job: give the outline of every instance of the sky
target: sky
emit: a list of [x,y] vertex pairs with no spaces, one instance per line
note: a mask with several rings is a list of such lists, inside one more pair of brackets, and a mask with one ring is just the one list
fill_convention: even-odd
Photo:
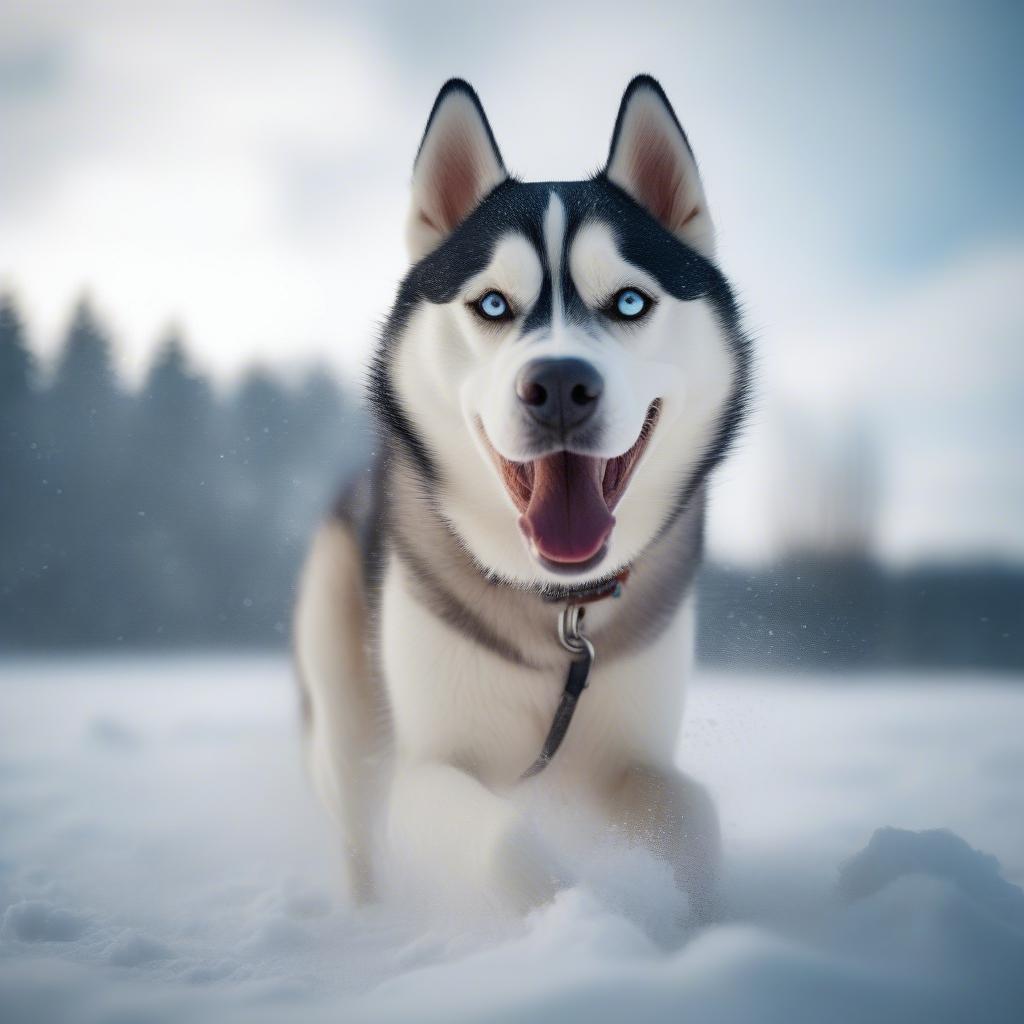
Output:
[[[807,520],[825,543],[864,525],[880,555],[892,560],[972,558],[1024,561],[1024,474],[1018,449],[1024,423],[1024,70],[1024,7],[1010,3],[450,3],[206,2],[49,3],[0,0],[0,286],[15,290],[40,353],[53,355],[75,298],[86,291],[114,333],[124,374],[138,380],[168,324],[181,326],[196,364],[225,381],[254,361],[292,367],[323,358],[355,383],[405,268],[403,226],[411,162],[435,91],[448,76],[466,76],[481,95],[508,166],[523,178],[580,178],[602,165],[622,88],[640,70],[660,77],[695,148],[718,233],[720,259],[742,301],[758,353],[758,398],[743,441],[715,487],[709,535],[713,552],[739,561],[765,559],[786,542],[787,524]],[[839,497],[852,478],[875,500],[855,514]]]

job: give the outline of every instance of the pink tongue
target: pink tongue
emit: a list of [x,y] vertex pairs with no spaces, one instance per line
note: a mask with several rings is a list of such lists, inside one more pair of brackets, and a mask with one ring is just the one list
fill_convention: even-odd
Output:
[[604,499],[600,474],[601,465],[599,459],[565,452],[560,452],[533,461],[533,487],[529,505],[519,521],[520,527],[542,556],[552,561],[568,563],[585,562],[596,554],[607,539],[615,523]]

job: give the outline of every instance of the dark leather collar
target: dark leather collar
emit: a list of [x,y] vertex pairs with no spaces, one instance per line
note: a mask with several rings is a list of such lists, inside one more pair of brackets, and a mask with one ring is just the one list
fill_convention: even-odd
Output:
[[625,568],[614,576],[587,587],[575,588],[564,587],[550,592],[543,592],[542,597],[547,603],[588,604],[608,598],[617,598],[622,595],[623,586],[627,581],[630,574],[630,568]]

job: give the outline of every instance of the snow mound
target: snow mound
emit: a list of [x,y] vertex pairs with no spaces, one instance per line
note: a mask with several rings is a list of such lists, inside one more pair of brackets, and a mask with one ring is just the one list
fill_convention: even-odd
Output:
[[[385,982],[351,1005],[356,1019],[439,1023],[587,1020],[591,1024],[677,1020],[793,1024],[793,1020],[853,1022],[1019,1021],[1024,1005],[1024,930],[1004,925],[1005,910],[996,893],[1017,901],[1024,893],[1000,877],[994,860],[949,832],[879,829],[866,848],[843,866],[840,886],[851,902],[834,907],[831,915],[785,933],[764,926],[724,922],[699,930],[677,950],[664,950],[641,924],[622,915],[586,886],[561,893],[551,906],[529,918],[525,934],[488,949],[404,973]],[[672,893],[655,885],[645,894],[649,903]]]
[[845,863],[841,869],[838,885],[839,892],[849,899],[860,899],[874,894],[897,879],[910,875],[922,875],[947,880],[995,918],[1024,927],[1024,891],[1003,879],[998,858],[971,848],[963,839],[946,829],[915,832],[894,828],[883,828],[876,831],[865,849]]

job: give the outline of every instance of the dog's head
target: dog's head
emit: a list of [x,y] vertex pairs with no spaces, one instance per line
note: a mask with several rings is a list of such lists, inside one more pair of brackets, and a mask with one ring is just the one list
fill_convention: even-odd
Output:
[[527,585],[585,585],[627,567],[680,512],[723,454],[740,419],[749,361],[730,289],[714,262],[712,225],[690,144],[658,83],[639,76],[623,94],[605,169],[585,182],[523,183],[508,174],[479,100],[467,83],[451,80],[437,97],[416,159],[408,240],[413,265],[400,289],[371,376],[371,393],[383,419],[423,480],[426,495],[485,572]]

